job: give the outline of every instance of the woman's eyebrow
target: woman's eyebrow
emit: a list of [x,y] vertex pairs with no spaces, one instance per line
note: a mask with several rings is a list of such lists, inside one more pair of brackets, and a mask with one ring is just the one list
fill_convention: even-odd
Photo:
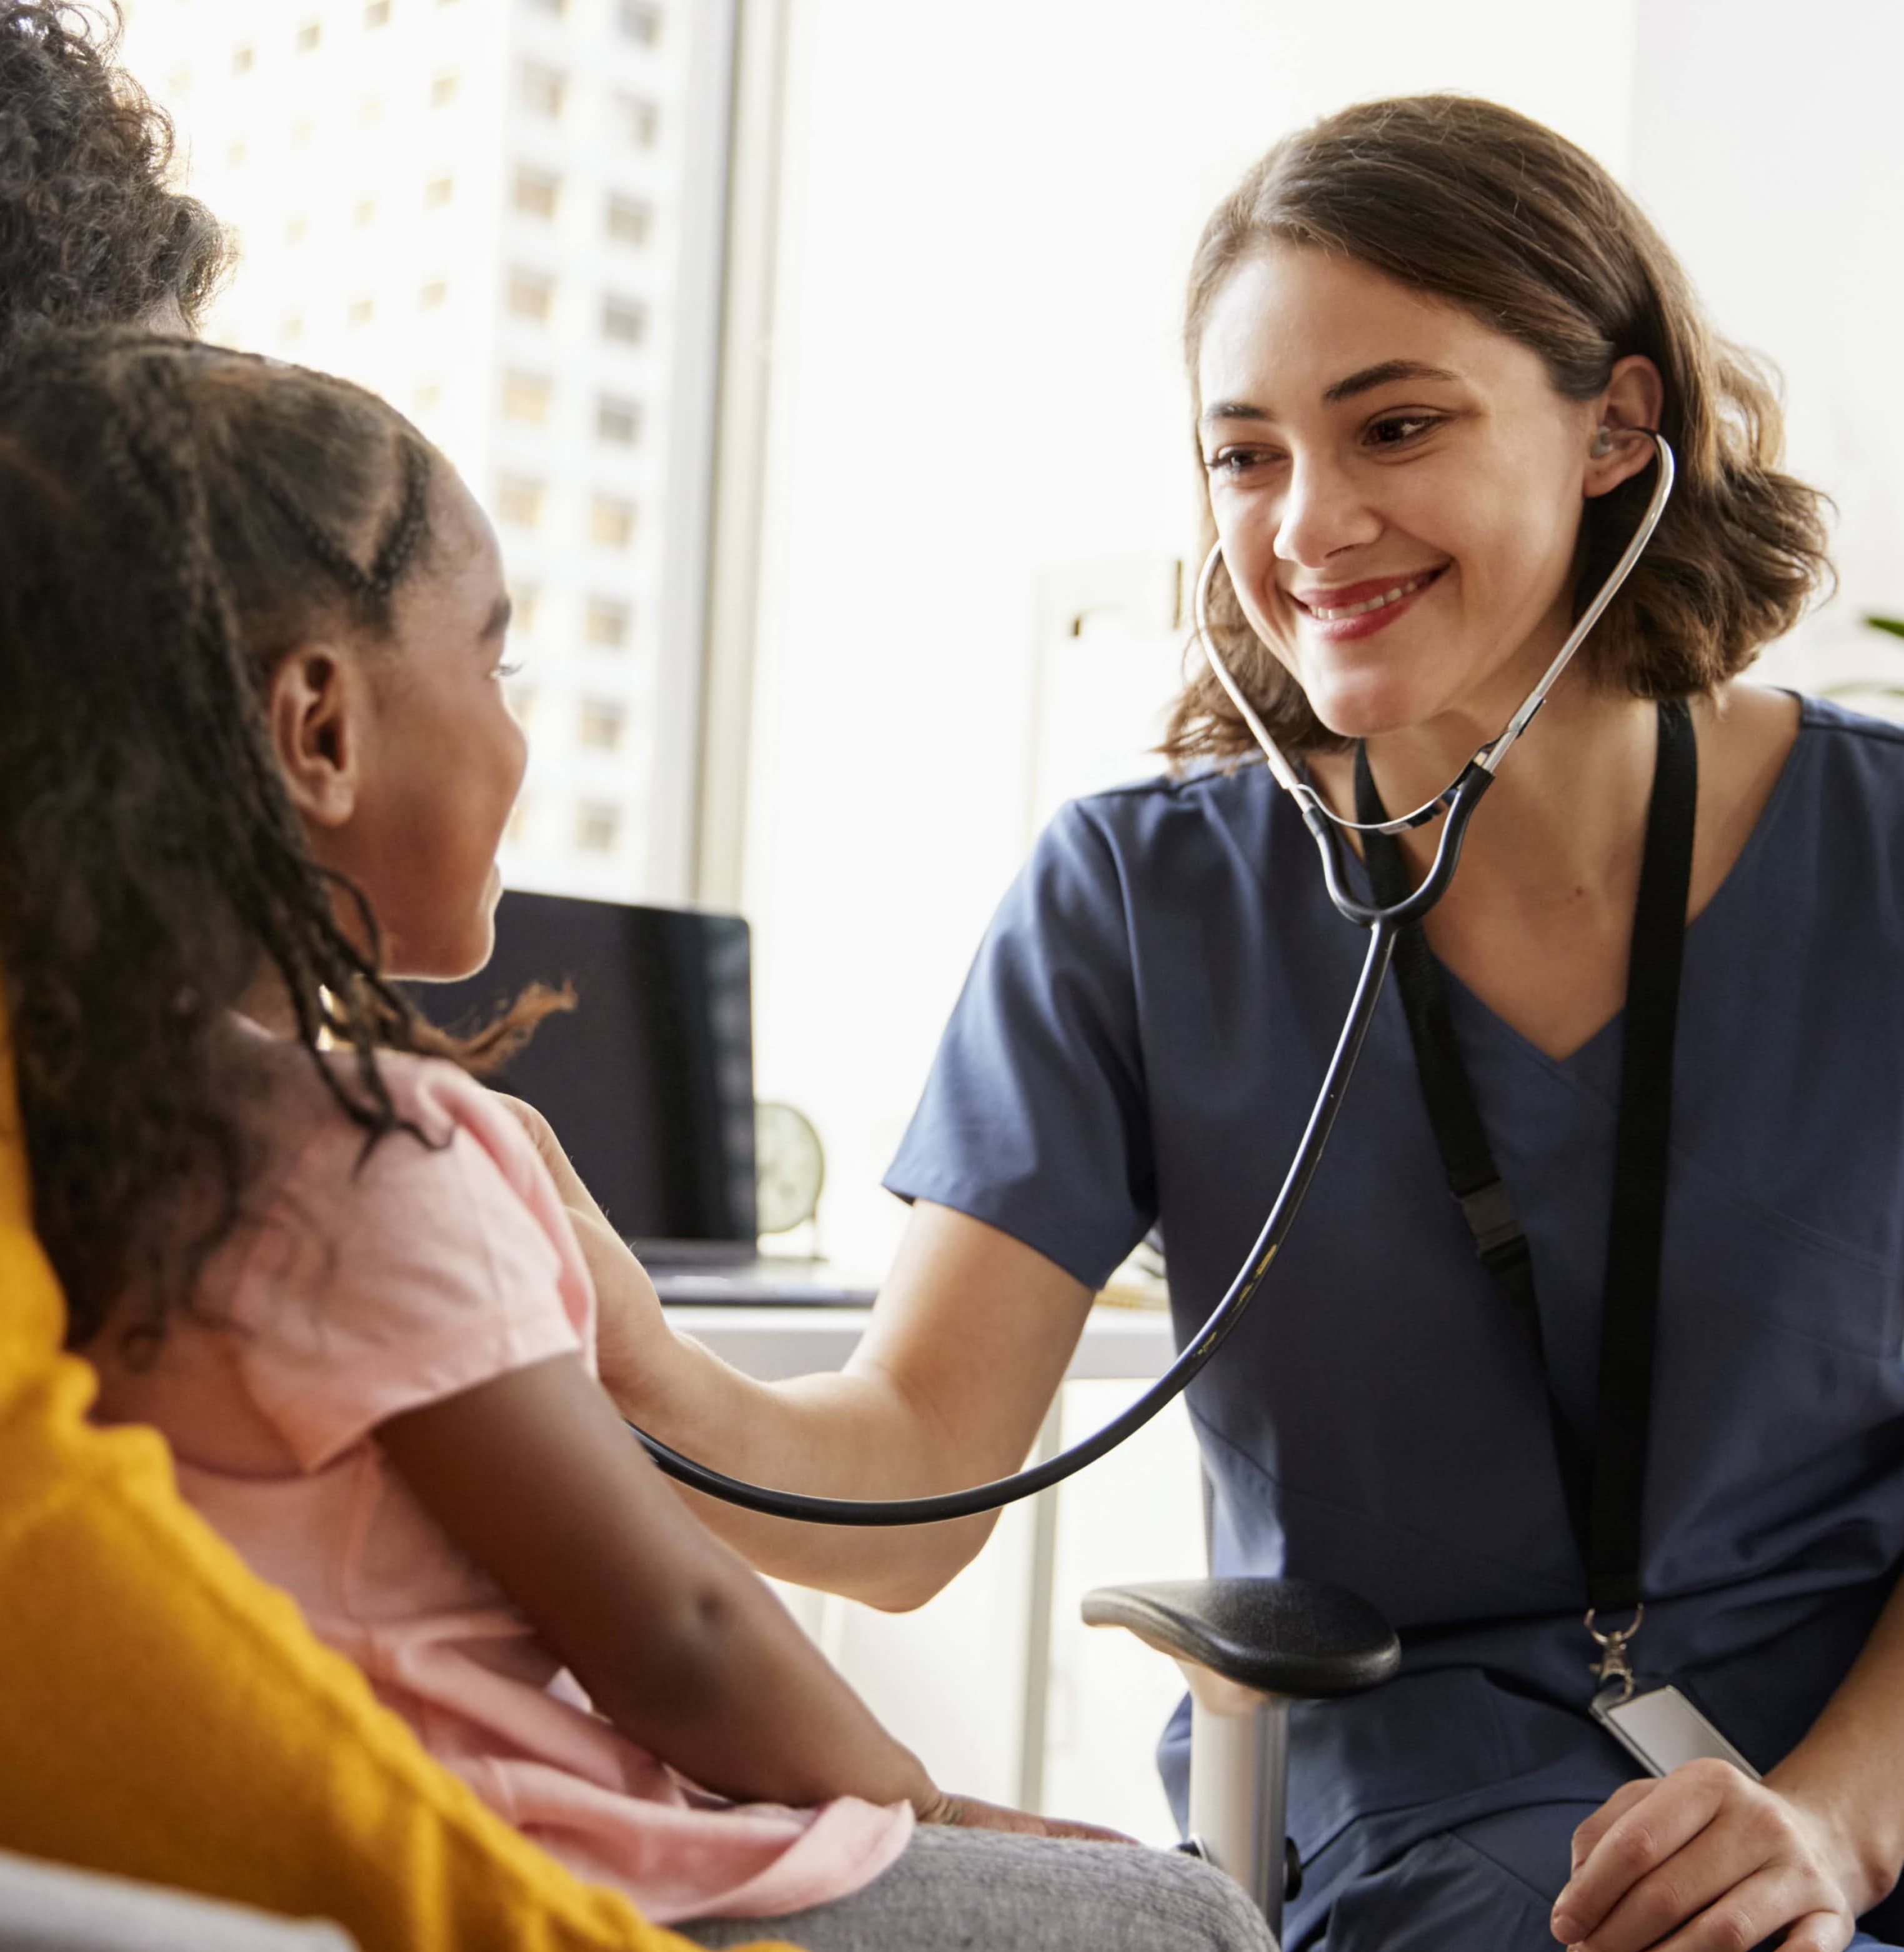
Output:
[[1330,386],[1321,396],[1327,405],[1337,403],[1390,382],[1407,380],[1457,381],[1461,376],[1452,371],[1412,359],[1393,359],[1364,368]]
[[[1452,371],[1415,360],[1396,358],[1377,363],[1361,369],[1330,385],[1321,396],[1324,404],[1336,404],[1389,383],[1408,380],[1458,382],[1462,376]],[[1223,421],[1268,421],[1276,416],[1262,407],[1238,401],[1221,401],[1211,406],[1200,415],[1200,424],[1206,427]]]
[[496,600],[480,635],[485,641],[499,637],[505,632],[513,614],[512,600],[506,594]]

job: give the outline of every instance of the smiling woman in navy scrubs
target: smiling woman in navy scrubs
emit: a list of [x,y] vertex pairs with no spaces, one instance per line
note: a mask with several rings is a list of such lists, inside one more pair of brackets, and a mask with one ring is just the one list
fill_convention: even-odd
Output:
[[[1402,1677],[1369,1696],[1296,1713],[1291,1825],[1308,1872],[1289,1941],[1335,1952],[1496,1952],[1583,1941],[1601,1952],[1784,1943],[1806,1952],[1903,1942],[1877,1916],[1904,1855],[1904,1603],[1892,1597],[1904,1528],[1904,734],[1736,678],[1798,616],[1825,571],[1818,498],[1777,470],[1778,416],[1764,380],[1708,331],[1666,247],[1602,170],[1552,133],[1486,103],[1430,98],[1356,108],[1280,145],[1211,219],[1193,271],[1188,340],[1211,518],[1226,558],[1217,612],[1233,669],[1338,811],[1354,812],[1356,743],[1389,809],[1427,799],[1506,721],[1646,505],[1657,427],[1678,453],[1680,482],[1652,547],[1480,809],[1459,876],[1426,929],[1484,1131],[1530,1242],[1541,1344],[1561,1424],[1592,1444],[1629,953],[1664,699],[1689,702],[1698,777],[1671,1106],[1636,1666],[1680,1688],[1761,1772],[1701,1764],[1650,1782],[1591,1719],[1586,1592],[1540,1363],[1450,1200],[1399,999],[1385,998],[1332,1150],[1260,1304],[1190,1394],[1215,1497],[1215,1567],[1340,1581],[1375,1600],[1403,1632]],[[952,1487],[1012,1469],[1027,1450],[1096,1287],[1152,1222],[1161,1222],[1178,1323],[1200,1322],[1244,1255],[1297,1140],[1364,946],[1325,900],[1309,840],[1207,675],[1179,703],[1168,777],[1072,805],[1045,834],[983,946],[889,1184],[917,1205],[867,1343],[846,1375],[762,1387],[664,1334],[629,1275],[604,1264],[633,1357],[610,1366],[630,1414],[731,1472],[808,1490],[872,1497]],[[792,1527],[702,1506],[764,1568],[893,1606],[916,1603],[976,1550],[983,1522],[896,1536]],[[1418,874],[1434,830],[1403,843]]]

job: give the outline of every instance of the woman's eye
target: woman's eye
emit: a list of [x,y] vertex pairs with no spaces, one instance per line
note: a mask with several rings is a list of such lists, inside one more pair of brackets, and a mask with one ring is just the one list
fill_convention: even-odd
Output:
[[1205,460],[1206,471],[1212,474],[1237,474],[1274,458],[1268,451],[1254,449],[1227,448]]
[[1409,444],[1442,423],[1440,416],[1419,414],[1389,415],[1371,424],[1368,431],[1371,444],[1383,447],[1394,447]]
[[496,680],[506,680],[520,675],[525,667],[520,662],[502,662],[494,667],[491,674]]

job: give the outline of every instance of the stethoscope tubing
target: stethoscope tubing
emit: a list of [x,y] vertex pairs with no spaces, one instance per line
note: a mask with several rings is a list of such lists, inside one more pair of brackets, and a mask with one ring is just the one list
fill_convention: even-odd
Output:
[[1174,1400],[1205,1366],[1241,1319],[1290,1229],[1326,1147],[1380,996],[1392,956],[1396,926],[1378,921],[1372,929],[1352,1003],[1304,1132],[1271,1212],[1224,1297],[1169,1367],[1136,1401],[1091,1436],[1052,1458],[1002,1478],[958,1491],[893,1500],[837,1498],[771,1489],[732,1478],[686,1457],[636,1426],[630,1427],[664,1474],[691,1488],[764,1516],[846,1526],[882,1526],[944,1522],[977,1516],[1056,1485],[1118,1447]]
[[[1519,738],[1640,556],[1660,520],[1674,483],[1674,457],[1665,439],[1651,430],[1660,468],[1648,510],[1614,568],[1502,733],[1478,751],[1445,791],[1410,814],[1369,827],[1337,815],[1283,754],[1218,651],[1208,627],[1208,596],[1222,551],[1213,547],[1199,577],[1195,602],[1196,633],[1206,659],[1262,749],[1273,776],[1296,801],[1318,850],[1329,898],[1344,918],[1369,932],[1369,941],[1349,1011],[1293,1159],[1255,1242],[1221,1300],[1168,1369],[1126,1409],[1087,1438],[1045,1461],[1002,1478],[958,1491],[897,1499],[842,1498],[773,1489],[733,1478],[685,1456],[632,1423],[629,1427],[663,1473],[686,1486],[748,1511],[806,1522],[861,1528],[941,1522],[977,1516],[1054,1487],[1117,1448],[1183,1391],[1215,1355],[1251,1303],[1296,1217],[1327,1145],[1384,987],[1398,931],[1427,915],[1452,883],[1471,818],[1506,752]],[[1362,900],[1349,887],[1339,830],[1397,834],[1424,824],[1445,810],[1446,819],[1433,859],[1421,884],[1401,901],[1383,907]]]

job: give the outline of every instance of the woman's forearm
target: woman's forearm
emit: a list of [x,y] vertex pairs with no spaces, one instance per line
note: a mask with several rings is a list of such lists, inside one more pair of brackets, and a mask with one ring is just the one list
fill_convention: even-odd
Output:
[[1821,1816],[1846,1842],[1859,1884],[1856,1901],[1861,1913],[1892,1891],[1904,1866],[1904,1774],[1897,1766],[1904,1749],[1904,1581],[1891,1595],[1859,1657],[1804,1739],[1766,1776],[1767,1785]]
[[[777,1488],[847,1497],[904,1497],[956,1488],[964,1481],[957,1453],[876,1370],[816,1375],[768,1384],[746,1376],[688,1337],[676,1336],[663,1363],[646,1365],[636,1377],[603,1375],[624,1416],[677,1449],[727,1474]],[[764,1574],[896,1610],[918,1605],[945,1584],[982,1547],[996,1519],[986,1516],[947,1525],[873,1528],[817,1525],[766,1517],[683,1488],[680,1493],[703,1522]]]

